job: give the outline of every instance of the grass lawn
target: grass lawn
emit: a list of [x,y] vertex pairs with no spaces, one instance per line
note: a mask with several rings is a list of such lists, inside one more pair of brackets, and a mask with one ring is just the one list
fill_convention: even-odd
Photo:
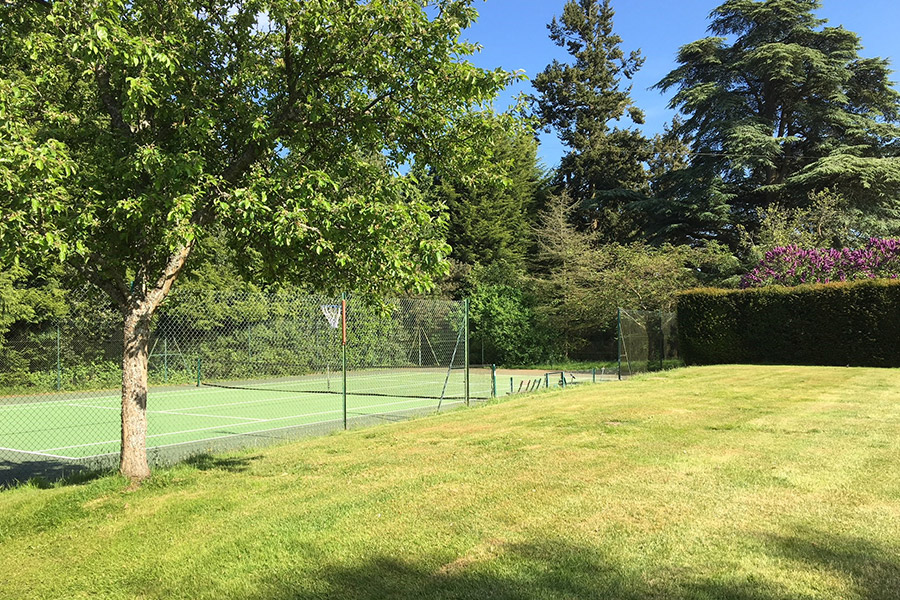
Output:
[[0,493],[0,598],[162,598],[259,599],[580,598],[900,599],[900,370],[732,366],[682,369],[630,380],[521,396],[479,408],[244,453],[205,458],[161,472],[137,491],[115,476],[51,487],[25,486]]

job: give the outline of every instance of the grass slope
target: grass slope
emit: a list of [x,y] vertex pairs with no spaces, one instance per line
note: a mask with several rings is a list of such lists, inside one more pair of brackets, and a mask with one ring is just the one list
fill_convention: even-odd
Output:
[[900,592],[900,373],[895,370],[731,366],[685,369],[628,381],[522,397],[477,409],[322,438],[266,450],[206,459],[161,472],[135,492],[116,476],[46,489],[28,486],[0,493],[0,597],[9,598],[413,599],[418,598],[735,598],[745,600],[858,598],[896,600]]

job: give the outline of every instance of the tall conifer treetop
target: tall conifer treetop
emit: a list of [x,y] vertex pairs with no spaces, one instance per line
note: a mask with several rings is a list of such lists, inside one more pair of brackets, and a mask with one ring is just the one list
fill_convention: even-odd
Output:
[[632,51],[627,57],[621,47],[622,39],[613,32],[613,10],[609,0],[568,0],[558,21],[555,16],[548,26],[551,39],[574,58],[574,64],[565,64],[555,60],[541,73],[535,77],[534,85],[540,96],[537,101],[538,112],[544,123],[557,131],[561,141],[575,151],[586,150],[595,134],[606,134],[610,129],[609,122],[621,118],[627,113],[632,121],[639,124],[644,122],[643,113],[634,104],[630,96],[630,86],[620,90],[621,78],[630,79],[642,65],[644,60],[639,51]]
[[[689,223],[699,211],[722,215],[715,202],[728,202],[731,220],[752,225],[756,208],[777,202],[790,206],[804,202],[810,190],[828,187],[845,195],[856,207],[898,223],[900,167],[897,156],[900,149],[900,95],[891,87],[889,61],[881,58],[862,58],[860,37],[841,27],[830,27],[814,13],[821,6],[818,0],[728,0],[711,13],[710,33],[716,34],[681,47],[677,58],[679,66],[656,85],[663,91],[676,91],[670,105],[686,115],[678,133],[690,136],[696,154],[679,194],[666,207],[670,226],[677,226],[677,218]],[[692,225],[701,237],[721,228],[721,221]],[[707,197],[698,199],[696,182],[707,181]]]
[[576,202],[593,209],[580,217],[590,220],[606,239],[618,239],[630,236],[633,228],[624,210],[625,205],[647,186],[643,163],[648,157],[648,144],[639,131],[619,127],[614,124],[624,117],[637,124],[643,124],[644,114],[634,104],[630,94],[630,86],[623,87],[623,80],[629,80],[644,62],[638,50],[627,54],[621,49],[622,39],[613,32],[613,10],[610,0],[570,0],[565,3],[561,17],[549,23],[550,38],[570,54],[574,62],[566,64],[555,60],[534,78],[536,112],[545,127],[556,131],[560,139],[571,151],[562,159],[558,172],[558,184]]

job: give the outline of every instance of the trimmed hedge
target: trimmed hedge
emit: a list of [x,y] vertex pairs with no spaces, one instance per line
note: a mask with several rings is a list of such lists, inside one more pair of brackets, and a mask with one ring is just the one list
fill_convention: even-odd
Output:
[[677,315],[681,352],[686,364],[702,365],[727,363],[900,367],[900,280],[868,280],[856,282],[786,287],[776,286],[742,290],[698,289],[681,293],[677,299]]

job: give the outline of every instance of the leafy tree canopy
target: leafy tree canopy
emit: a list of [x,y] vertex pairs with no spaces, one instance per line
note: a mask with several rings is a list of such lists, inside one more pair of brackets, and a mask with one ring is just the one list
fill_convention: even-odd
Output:
[[485,72],[452,58],[475,50],[456,36],[476,16],[469,1],[439,1],[437,15],[430,19],[415,0],[358,3],[350,0],[213,2],[95,0],[90,2],[21,3],[3,9],[1,22],[3,63],[10,66],[0,82],[5,144],[0,169],[6,218],[0,231],[5,248],[17,256],[51,251],[75,264],[123,303],[134,295],[128,281],[135,280],[137,294],[157,280],[211,222],[223,222],[238,247],[250,247],[263,255],[270,270],[315,279],[319,283],[379,288],[401,284],[425,287],[445,251],[438,229],[441,220],[433,209],[408,191],[409,181],[397,175],[399,166],[411,160],[463,173],[479,156],[460,139],[479,127],[478,105],[488,101],[510,76],[502,71]]
[[[809,191],[828,187],[847,198],[855,206],[899,223],[897,190],[900,183],[900,127],[900,95],[891,87],[889,63],[886,59],[860,57],[860,37],[842,27],[825,27],[825,21],[814,16],[819,0],[728,0],[711,13],[710,30],[714,35],[683,46],[678,53],[679,66],[656,85],[663,91],[675,90],[670,106],[679,109],[686,117],[678,132],[691,137],[694,156],[686,173],[673,176],[671,195],[655,206],[661,225],[683,239],[713,237],[735,241],[734,222],[754,226],[757,208],[777,202],[785,206],[803,205]],[[721,221],[722,212],[731,213],[727,224]],[[707,215],[697,223],[698,212]]]
[[486,265],[498,261],[506,263],[513,268],[523,266],[529,243],[532,216],[546,194],[547,176],[537,159],[537,144],[529,131],[501,132],[483,151],[495,171],[495,177],[473,181],[450,176],[435,178],[433,194],[448,207],[448,242],[452,249],[451,257],[461,262]]
[[564,356],[570,357],[600,332],[611,330],[618,307],[652,310],[673,310],[676,292],[698,286],[722,281],[739,272],[740,266],[727,248],[714,242],[698,246],[664,244],[653,246],[638,242],[626,244],[601,242],[597,233],[581,231],[574,226],[572,217],[577,208],[576,202],[564,195],[550,199],[534,232],[536,248],[533,258],[534,277],[532,286],[539,300],[534,310],[559,337],[559,345]]

